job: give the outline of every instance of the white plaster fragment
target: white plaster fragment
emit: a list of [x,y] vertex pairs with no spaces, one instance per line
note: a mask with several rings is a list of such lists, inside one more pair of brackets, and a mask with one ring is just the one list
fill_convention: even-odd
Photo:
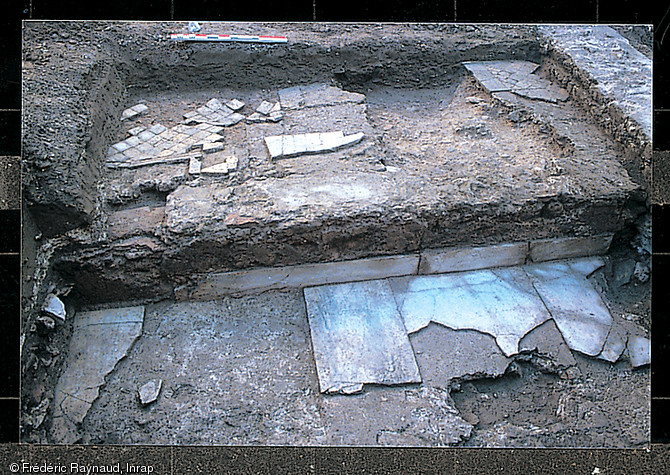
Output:
[[288,157],[312,153],[333,151],[356,143],[363,139],[364,134],[360,133],[344,136],[342,131],[333,132],[290,135],[269,136],[264,139],[271,158]]
[[196,175],[200,174],[202,166],[202,164],[201,160],[197,157],[191,157],[189,163],[189,174],[192,175]]
[[203,175],[223,175],[228,174],[229,170],[227,165],[228,164],[224,162],[202,169],[200,173]]
[[64,322],[66,318],[66,311],[64,303],[54,294],[49,294],[46,298],[42,310],[49,315],[60,320]]
[[236,112],[242,109],[245,105],[245,103],[237,99],[233,99],[226,102],[225,105],[232,110]]
[[651,360],[651,344],[649,339],[636,335],[631,335],[628,340],[627,349],[631,364],[635,368],[650,364]]

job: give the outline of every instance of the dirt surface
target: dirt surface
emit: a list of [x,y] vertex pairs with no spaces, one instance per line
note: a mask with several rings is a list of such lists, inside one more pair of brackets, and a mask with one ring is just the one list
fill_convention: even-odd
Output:
[[[423,384],[394,387],[366,386],[362,395],[320,395],[310,341],[310,333],[301,291],[273,292],[200,303],[163,302],[147,307],[143,334],[110,376],[83,423],[83,442],[92,444],[301,445],[479,446],[552,447],[638,447],[649,442],[649,369],[631,370],[627,360],[613,365],[575,354],[577,366],[552,371],[532,357],[518,357],[499,378],[478,379],[477,374],[445,385],[436,378],[428,378]],[[147,380],[162,379],[163,385],[157,402],[144,407],[139,403],[137,391]],[[423,367],[429,363],[421,354],[417,355]]]

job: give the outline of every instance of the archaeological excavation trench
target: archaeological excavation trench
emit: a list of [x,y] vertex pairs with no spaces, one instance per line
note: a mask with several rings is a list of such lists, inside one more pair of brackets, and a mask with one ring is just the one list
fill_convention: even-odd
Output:
[[450,25],[204,24],[208,32],[287,36],[286,44],[175,42],[168,36],[185,26],[177,23],[29,23],[24,28],[22,435],[28,443],[91,443],[470,446],[642,446],[649,439],[649,220],[647,203],[651,142],[650,61],[614,28]]

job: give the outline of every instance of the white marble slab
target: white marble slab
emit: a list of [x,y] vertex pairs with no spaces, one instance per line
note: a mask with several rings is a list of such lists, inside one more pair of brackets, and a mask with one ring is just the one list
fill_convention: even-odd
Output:
[[421,382],[419,371],[405,327],[396,307],[388,282],[384,280],[330,285],[304,288],[304,292],[320,389],[324,393],[345,393],[358,392],[366,383],[392,385]]

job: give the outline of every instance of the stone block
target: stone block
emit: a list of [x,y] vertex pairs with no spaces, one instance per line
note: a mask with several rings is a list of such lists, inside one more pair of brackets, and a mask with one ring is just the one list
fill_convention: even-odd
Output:
[[529,257],[532,262],[540,262],[559,259],[600,255],[604,254],[607,252],[612,241],[613,235],[609,234],[594,236],[557,238],[534,241],[530,243]]
[[134,136],[130,137],[124,141],[129,147],[134,147],[140,144],[142,142],[141,141],[138,137]]
[[237,99],[233,99],[228,101],[224,104],[231,110],[236,112],[242,109],[245,105],[245,103]]
[[218,298],[224,295],[243,293],[249,291],[285,288],[296,288],[337,283],[360,281],[415,274],[417,270],[419,259],[419,255],[406,255],[402,256],[388,256],[348,261],[325,263],[306,264],[297,266],[251,269],[203,276],[189,297],[196,300],[208,300]]
[[167,130],[167,127],[166,127],[161,124],[156,124],[154,125],[148,129],[152,133],[157,135],[162,133]]
[[109,153],[110,155],[117,152],[123,152],[129,148],[134,145],[127,142],[127,141],[124,141],[113,144],[110,148]]
[[213,110],[223,109],[223,104],[217,99],[216,98],[212,98],[204,105],[209,108]]
[[419,269],[419,274],[430,274],[454,272],[520,265],[524,264],[528,251],[528,243],[511,243],[484,247],[429,250],[421,252],[421,263]]
[[264,100],[261,103],[256,109],[256,113],[257,112],[262,115],[267,116],[273,110],[274,104]]
[[145,130],[137,135],[138,138],[143,141],[147,141],[155,136],[155,134],[149,130]]
[[233,171],[237,169],[238,163],[238,158],[234,156],[229,156],[227,157],[226,158],[226,165],[229,171]]
[[196,175],[200,174],[202,166],[202,163],[200,159],[195,157],[191,157],[189,161],[189,172],[188,170],[189,175]]

